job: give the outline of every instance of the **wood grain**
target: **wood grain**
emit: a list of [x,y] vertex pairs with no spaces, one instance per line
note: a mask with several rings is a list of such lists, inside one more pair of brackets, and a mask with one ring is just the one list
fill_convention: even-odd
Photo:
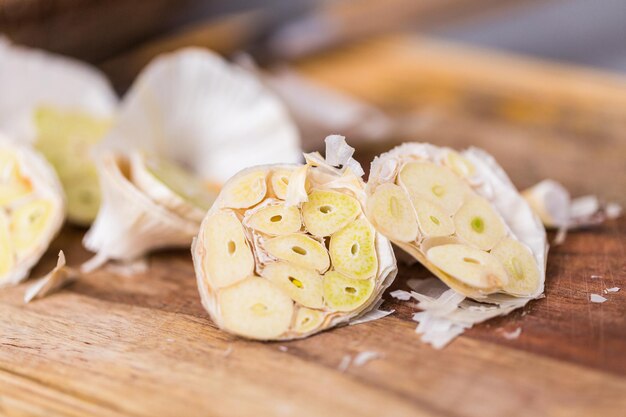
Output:
[[[190,255],[187,251],[157,253],[150,257],[150,271],[131,277],[117,276],[106,270],[94,272],[59,293],[25,306],[21,302],[26,284],[0,292],[0,414],[38,416],[241,416],[260,415],[337,416],[621,416],[626,406],[626,289],[608,295],[606,304],[590,304],[588,295],[615,286],[626,288],[626,220],[622,218],[597,228],[571,233],[564,244],[551,249],[548,266],[546,298],[530,303],[524,310],[474,327],[441,352],[424,345],[415,334],[411,303],[388,299],[382,308],[396,310],[396,314],[375,322],[332,330],[305,340],[279,344],[248,342],[218,331],[202,308],[196,290]],[[300,70],[314,79],[373,101],[405,122],[395,138],[359,147],[361,162],[409,136],[461,147],[473,141],[495,153],[520,187],[546,176],[557,177],[577,191],[623,198],[624,160],[622,80],[615,77],[547,66],[514,58],[479,55],[430,42],[397,38],[365,43],[302,62]],[[570,107],[591,121],[580,132],[569,119],[512,118],[500,112],[476,110],[465,98],[468,89],[499,97],[490,104],[497,109],[508,99],[533,100],[545,109]],[[64,248],[70,265],[78,265],[90,256],[79,246],[83,230],[66,227],[36,269],[35,277],[54,266],[57,251]],[[421,67],[444,68],[452,62],[457,71],[445,70],[429,91],[452,84],[442,101],[421,93],[409,74],[419,79]],[[375,350],[385,357],[342,372],[337,369],[344,356]],[[406,288],[407,278],[428,276],[423,267],[402,265],[394,288]],[[483,61],[486,74],[480,84],[469,78],[463,61]],[[502,332],[522,327],[520,338],[507,341]],[[497,76],[508,71],[516,61],[515,77]],[[355,83],[351,75],[367,82]]]

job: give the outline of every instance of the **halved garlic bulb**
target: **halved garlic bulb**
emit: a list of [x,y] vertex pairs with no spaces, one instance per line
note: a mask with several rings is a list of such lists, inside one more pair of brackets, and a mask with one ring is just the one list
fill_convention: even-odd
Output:
[[[338,158],[335,152],[346,149],[331,145],[336,138],[327,142],[327,160],[317,153],[305,155],[306,165],[264,165],[246,169],[232,177],[225,185],[215,204],[205,217],[192,247],[195,269],[202,302],[216,324],[224,330],[247,338],[265,340],[284,340],[305,337],[332,327],[355,320],[377,307],[382,294],[395,277],[397,269],[390,242],[372,226],[365,215],[365,184],[350,166],[355,166],[350,153]],[[339,169],[332,166],[329,161],[344,168]],[[282,184],[288,184],[286,192]]]
[[[293,163],[301,160],[298,133],[280,101],[251,74],[230,64],[210,51],[191,48],[157,58],[141,73],[122,103],[119,115],[101,147],[98,167],[103,189],[102,208],[85,241],[85,246],[98,253],[96,265],[108,258],[127,262],[158,247],[179,247],[191,242],[189,231],[194,225],[194,236],[203,217],[217,195],[216,191],[228,177],[247,166],[277,162]],[[263,190],[238,189],[231,184],[223,193],[240,200],[240,192],[248,193],[252,200]],[[133,199],[144,202],[125,209],[123,201],[132,195]],[[119,172],[119,163],[130,161],[130,170],[123,175]],[[169,217],[170,221],[156,221],[163,216]],[[256,182],[264,187],[265,179]]]
[[27,146],[13,142],[0,135],[0,286],[15,284],[27,278],[30,270],[40,259],[61,227],[64,219],[65,204],[61,185],[54,171],[44,158]]
[[419,261],[450,287],[464,295],[479,300],[487,300],[489,295],[500,292],[518,297],[537,297],[542,293],[545,279],[545,262],[547,247],[545,233],[538,219],[493,158],[481,150],[473,148],[460,153],[448,148],[408,142],[374,159],[367,188],[368,198],[368,215],[372,223],[392,241]]
[[0,129],[16,140],[34,145],[49,161],[57,172],[67,196],[68,219],[72,222],[84,225],[90,224],[97,214],[100,198],[96,173],[90,157],[91,150],[95,143],[99,142],[107,131],[117,107],[117,97],[105,76],[94,67],[69,58],[30,48],[15,46],[0,36],[0,125]]

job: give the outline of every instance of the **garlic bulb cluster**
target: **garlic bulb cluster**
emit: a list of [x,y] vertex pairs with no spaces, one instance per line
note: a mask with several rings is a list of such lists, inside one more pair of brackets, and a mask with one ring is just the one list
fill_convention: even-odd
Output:
[[305,337],[332,327],[358,319],[379,305],[382,294],[395,277],[397,269],[390,242],[373,227],[365,215],[365,186],[360,176],[362,172],[351,156],[354,150],[346,146],[341,137],[331,137],[327,142],[326,160],[317,153],[305,155],[306,165],[264,165],[246,169],[233,176],[225,185],[215,203],[204,219],[192,249],[199,290],[203,305],[220,328],[244,337],[263,340],[284,340]]
[[100,141],[108,130],[117,108],[117,98],[106,77],[95,68],[75,60],[38,50],[13,45],[0,36],[0,122],[0,130],[19,142],[32,145],[45,156],[57,172],[67,197],[67,210],[68,220],[76,224],[89,225],[96,216],[100,202],[97,175],[90,156],[93,146]]
[[123,101],[117,118],[98,151],[96,157],[102,192],[102,206],[94,223],[85,238],[84,245],[98,254],[86,269],[94,268],[107,260],[132,261],[154,249],[188,246],[197,232],[199,224],[215,198],[217,189],[233,173],[251,165],[280,162],[294,163],[300,160],[299,135],[284,107],[253,75],[228,63],[215,54],[205,50],[191,48],[157,58],[140,75]]
[[65,202],[61,185],[54,171],[44,158],[29,147],[0,136],[0,286],[16,284],[27,278],[30,270],[40,259],[59,230],[64,220]]

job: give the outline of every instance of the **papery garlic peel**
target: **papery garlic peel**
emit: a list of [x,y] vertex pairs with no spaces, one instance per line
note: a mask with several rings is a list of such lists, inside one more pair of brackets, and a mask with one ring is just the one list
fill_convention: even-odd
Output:
[[247,338],[263,340],[284,340],[305,337],[360,317],[377,306],[382,294],[395,277],[397,270],[392,248],[388,240],[376,231],[365,215],[365,193],[363,180],[350,169],[338,169],[331,166],[318,154],[308,154],[306,165],[268,165],[249,168],[237,174],[226,183],[214,205],[204,219],[192,250],[199,291],[204,306],[216,324],[224,330]]
[[381,155],[373,161],[367,188],[367,216],[378,230],[425,266],[450,287],[466,296],[482,300],[495,293],[504,293],[518,297],[535,297],[543,293],[547,247],[545,231],[539,220],[492,157],[483,151],[473,148],[460,153],[448,148],[419,143],[407,143]]
[[0,135],[0,286],[15,284],[27,278],[30,270],[39,260],[62,225],[64,218],[65,203],[61,185],[53,169],[43,157],[27,146],[15,143]]

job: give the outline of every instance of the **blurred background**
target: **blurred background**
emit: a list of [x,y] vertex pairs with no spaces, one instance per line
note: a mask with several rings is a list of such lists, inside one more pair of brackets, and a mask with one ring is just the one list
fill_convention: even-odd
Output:
[[[267,80],[285,100],[303,132],[305,150],[319,149],[326,133],[344,133],[356,145],[362,162],[404,140],[420,140],[457,147],[480,145],[495,154],[521,188],[547,177],[559,179],[575,193],[592,192],[599,181],[607,185],[607,198],[621,199],[624,182],[624,134],[626,127],[626,0],[247,0],[216,1],[179,0],[0,0],[0,31],[15,42],[76,57],[98,66],[110,79],[121,95],[149,61],[159,54],[187,46],[208,47],[247,66],[266,69]],[[595,175],[580,176],[582,169]]]
[[367,37],[398,30],[405,30],[438,38],[566,62],[618,71],[626,71],[626,0],[312,0],[133,0],[0,0],[0,30],[16,42],[74,56],[99,65],[152,40],[187,34],[187,43],[211,46],[226,53],[241,49],[263,49],[267,58],[293,59]]

